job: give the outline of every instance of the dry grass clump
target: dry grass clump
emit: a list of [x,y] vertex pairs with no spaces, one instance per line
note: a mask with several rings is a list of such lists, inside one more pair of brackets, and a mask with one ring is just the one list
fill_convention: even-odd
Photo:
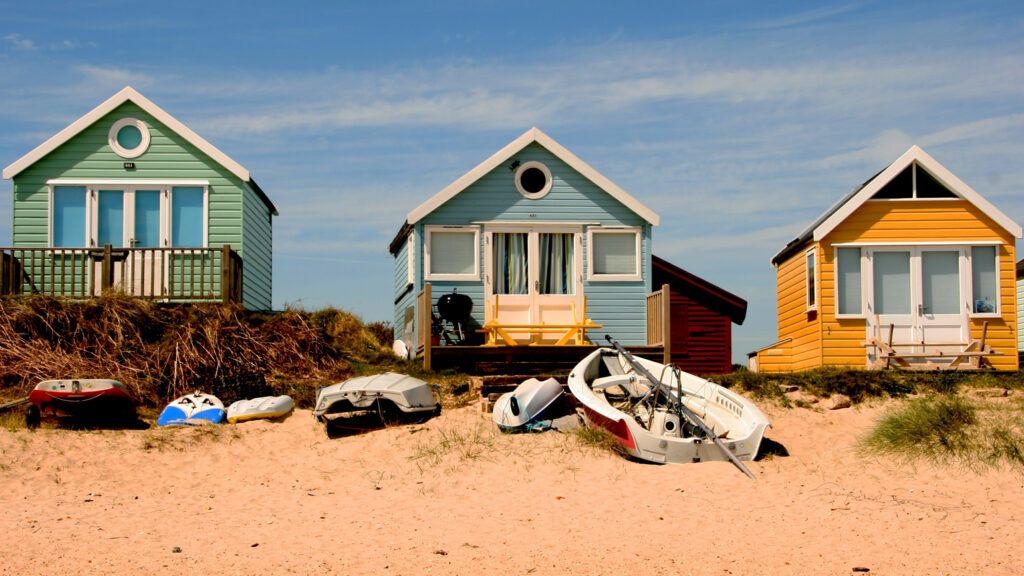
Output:
[[608,431],[602,428],[586,426],[580,426],[574,430],[575,438],[576,442],[581,446],[601,451],[607,451],[620,456],[627,456],[626,450],[616,438]]
[[942,463],[955,463],[971,469],[1006,464],[1024,469],[1024,401],[1003,402],[981,401],[962,396],[944,394],[911,399],[891,411],[880,419],[873,430],[861,442],[861,449],[867,453],[887,454],[907,461],[921,459]]
[[415,462],[419,465],[429,467],[439,465],[448,455],[455,455],[459,461],[469,461],[478,460],[485,457],[493,450],[495,442],[495,436],[493,428],[478,425],[470,429],[461,429],[456,427],[442,428],[427,441],[422,441],[416,444],[409,459]]
[[198,388],[217,395],[226,403],[239,399],[277,393],[291,393],[302,407],[310,405],[317,385],[339,381],[361,372],[375,372],[394,368],[407,373],[413,364],[395,358],[380,337],[385,332],[379,327],[371,331],[354,315],[332,308],[311,312],[290,309],[278,314],[249,313],[236,304],[164,305],[117,294],[88,300],[74,301],[42,296],[0,299],[0,396],[24,396],[40,380],[55,378],[114,378],[127,385],[138,401],[151,407]]

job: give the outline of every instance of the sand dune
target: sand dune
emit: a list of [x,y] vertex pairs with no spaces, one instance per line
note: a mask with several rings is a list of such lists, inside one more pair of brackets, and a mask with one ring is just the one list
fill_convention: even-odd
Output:
[[871,574],[1023,574],[1020,534],[1024,534],[1024,477],[1007,469],[982,473],[864,458],[853,447],[882,409],[877,405],[838,411],[768,409],[775,426],[767,435],[790,453],[751,464],[759,479],[751,482],[728,463],[664,466],[639,464],[581,446],[568,434],[500,435],[476,408],[455,409],[423,425],[395,427],[357,436],[330,439],[305,410],[280,423],[254,422],[205,430],[190,429],[82,432],[57,430],[0,431],[0,549],[2,574],[309,574],[313,573],[438,574],[781,574],[852,574],[855,567],[869,568]]

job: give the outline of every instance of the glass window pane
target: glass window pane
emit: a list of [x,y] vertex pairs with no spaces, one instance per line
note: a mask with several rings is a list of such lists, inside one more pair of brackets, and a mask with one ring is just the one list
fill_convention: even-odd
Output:
[[837,248],[837,270],[838,292],[837,305],[839,314],[861,314],[862,293],[861,288],[861,248]]
[[78,187],[56,186],[53,192],[53,242],[55,247],[84,247],[86,243],[85,231],[86,217],[85,205],[86,201],[86,191],[84,187]]
[[959,314],[960,308],[959,251],[923,251],[921,255],[922,261],[922,271],[923,311],[927,315],[940,314]]
[[133,125],[126,125],[119,129],[116,135],[117,142],[124,150],[133,150],[139,147],[142,141],[142,134],[138,127]]
[[574,294],[574,235],[565,233],[558,234],[540,233],[539,237],[540,247],[540,294]]
[[875,252],[873,258],[875,312],[879,314],[911,314],[909,252]]
[[172,191],[172,228],[171,241],[173,247],[203,247],[203,225],[204,221],[203,206],[203,189],[199,187],[174,187]]
[[114,247],[123,247],[124,237],[124,219],[123,190],[100,190],[98,194],[97,221],[97,246],[103,246],[109,244]]
[[492,238],[493,247],[492,254],[494,269],[494,283],[493,290],[495,294],[528,294],[528,252],[527,245],[528,233],[493,233]]
[[135,194],[134,233],[134,247],[160,247],[160,190],[137,190]]
[[993,313],[997,312],[996,251],[996,246],[977,246],[972,248],[973,312],[978,313]]
[[475,233],[462,231],[435,231],[430,234],[430,274],[473,274],[475,270],[475,252],[477,248],[474,242]]
[[816,277],[815,268],[815,251],[811,251],[806,254],[806,278],[807,300],[808,307],[814,307],[816,304],[816,286],[815,281]]
[[594,232],[592,236],[593,245],[592,249],[593,259],[593,274],[612,274],[633,275],[637,274],[637,264],[638,258],[636,246],[637,233],[600,233]]

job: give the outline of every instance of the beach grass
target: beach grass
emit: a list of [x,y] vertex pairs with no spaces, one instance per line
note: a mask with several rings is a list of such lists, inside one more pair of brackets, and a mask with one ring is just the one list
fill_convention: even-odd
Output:
[[859,444],[861,451],[867,454],[884,454],[906,461],[925,460],[937,463],[959,465],[976,470],[988,466],[1010,465],[1024,471],[1024,399],[1019,398],[1001,401],[973,398],[966,395],[932,394],[906,400],[881,417],[869,434]]
[[587,426],[580,426],[574,430],[574,438],[579,446],[599,451],[606,451],[621,456],[626,456],[627,454],[625,450],[616,438],[608,431],[602,428]]
[[464,429],[457,427],[443,427],[434,432],[428,439],[417,443],[414,447],[409,459],[421,465],[432,467],[451,457],[459,461],[473,461],[483,459],[495,448],[495,432],[491,427],[478,424],[474,427]]

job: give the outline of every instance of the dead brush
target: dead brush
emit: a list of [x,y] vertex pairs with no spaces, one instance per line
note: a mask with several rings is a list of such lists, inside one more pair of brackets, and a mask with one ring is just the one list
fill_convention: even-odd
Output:
[[275,315],[249,312],[236,304],[165,305],[113,293],[92,300],[79,301],[42,296],[0,298],[0,396],[23,397],[41,380],[63,378],[112,378],[123,382],[142,406],[157,406],[173,398],[197,389],[218,395],[226,404],[238,399],[280,393],[298,394],[298,398],[311,398],[317,384],[349,378],[361,367],[367,372],[378,370],[393,358],[386,346],[352,314],[332,308],[313,312],[291,309]]

